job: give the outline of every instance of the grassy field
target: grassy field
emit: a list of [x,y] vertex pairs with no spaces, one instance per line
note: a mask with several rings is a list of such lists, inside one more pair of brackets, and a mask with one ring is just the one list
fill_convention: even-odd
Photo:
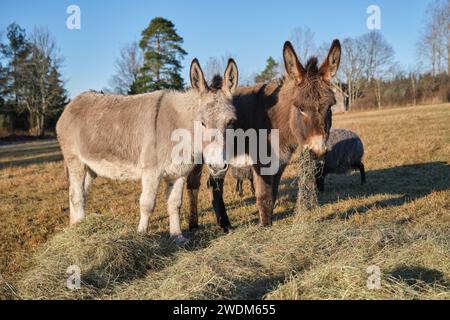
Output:
[[[91,217],[75,229],[67,230],[69,209],[67,184],[57,143],[51,140],[31,143],[0,146],[0,298],[56,298],[153,299],[164,298],[195,299],[209,298],[294,299],[450,299],[450,104],[345,114],[334,117],[334,127],[351,129],[358,133],[365,144],[366,186],[359,186],[359,174],[327,177],[325,193],[319,196],[320,208],[314,211],[295,213],[296,181],[296,165],[292,164],[285,173],[276,209],[274,227],[265,229],[254,226],[258,219],[255,202],[247,186],[245,197],[241,198],[234,193],[234,181],[228,176],[225,186],[225,199],[234,231],[225,236],[217,226],[204,183],[200,195],[200,230],[195,233],[184,232],[194,240],[189,248],[182,249],[174,247],[168,242],[168,221],[162,189],[155,212],[151,218],[149,236],[139,237],[133,231],[138,222],[140,184],[136,182],[113,182],[100,178],[95,181],[88,201],[87,214]],[[80,291],[72,292],[65,288],[65,267],[78,263],[82,264],[83,285]],[[368,289],[368,266],[378,266],[381,272],[381,286],[376,289]],[[187,230],[187,203],[183,207],[183,229]]]

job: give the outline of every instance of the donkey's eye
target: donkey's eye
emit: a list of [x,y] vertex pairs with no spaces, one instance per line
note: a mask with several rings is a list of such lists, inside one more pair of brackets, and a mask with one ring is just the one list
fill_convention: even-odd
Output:
[[297,107],[301,114],[305,116],[306,116],[306,111],[305,107],[301,106]]
[[201,122],[202,127],[205,128],[206,128],[206,124],[203,122]]

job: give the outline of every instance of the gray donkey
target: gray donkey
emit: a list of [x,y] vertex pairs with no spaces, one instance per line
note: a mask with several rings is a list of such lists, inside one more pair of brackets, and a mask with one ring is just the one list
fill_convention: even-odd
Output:
[[[230,128],[236,117],[231,95],[237,85],[238,70],[234,61],[230,59],[224,75],[224,83],[221,89],[209,89],[198,61],[194,59],[190,68],[190,77],[192,89],[182,92],[167,90],[132,96],[106,95],[91,92],[81,94],[68,104],[58,122],[56,129],[69,179],[70,225],[75,224],[85,217],[86,198],[89,185],[96,176],[125,180],[142,180],[142,191],[140,199],[140,219],[138,230],[141,234],[147,232],[149,216],[153,211],[161,179],[167,181],[169,185],[167,200],[171,235],[177,243],[183,243],[187,240],[182,236],[179,213],[182,202],[183,189],[186,178],[196,165],[194,159],[205,162],[213,175],[227,169],[225,162],[225,130]],[[200,148],[192,148],[187,161],[174,161],[174,149],[177,143],[173,138],[173,133],[181,129],[193,138],[196,124],[200,126],[202,134],[212,128],[218,133],[218,138],[208,141],[200,141]],[[189,140],[192,147],[194,141]]]

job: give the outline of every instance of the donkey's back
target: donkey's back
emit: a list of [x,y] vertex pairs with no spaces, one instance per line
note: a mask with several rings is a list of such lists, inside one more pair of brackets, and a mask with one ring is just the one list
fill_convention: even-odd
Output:
[[158,101],[163,93],[159,92],[134,96],[107,95],[90,92],[79,95],[65,109],[57,124],[56,131],[65,160],[70,162],[70,158],[76,157],[86,164],[97,174],[116,179],[124,178],[129,179],[136,179],[139,175],[139,163],[142,152],[155,134],[155,120]]

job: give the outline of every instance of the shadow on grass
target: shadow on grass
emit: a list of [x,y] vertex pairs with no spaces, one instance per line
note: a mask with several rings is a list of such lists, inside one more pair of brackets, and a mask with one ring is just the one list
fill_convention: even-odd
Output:
[[33,143],[25,143],[9,145],[0,146],[0,169],[11,167],[24,167],[35,164],[62,161],[62,157],[59,146],[56,140],[47,140]]
[[286,279],[283,275],[279,277],[267,277],[260,279],[258,278],[254,281],[244,281],[235,283],[235,288],[233,291],[233,299],[256,300],[263,300],[265,295],[273,290],[281,283]]
[[387,275],[391,277],[397,281],[405,282],[408,286],[416,288],[420,287],[424,285],[432,285],[430,286],[438,285],[450,290],[450,283],[443,273],[437,270],[424,267],[420,266],[414,266],[412,267],[400,267],[395,269],[388,274]]
[[349,177],[335,177],[328,185],[328,191],[323,194],[319,195],[319,203],[324,204],[334,203],[340,200],[347,200],[353,198],[358,198],[369,197],[379,195],[387,195],[391,198],[352,208],[343,212],[331,214],[324,220],[338,218],[345,219],[356,213],[364,213],[374,207],[383,208],[400,206],[415,201],[428,195],[434,192],[444,191],[450,189],[450,166],[445,162],[430,162],[427,163],[408,165],[371,171],[367,172],[367,185],[361,186],[352,178],[353,183],[349,183]]
[[[367,182],[363,187],[359,183],[359,174],[354,174],[350,176],[342,175],[331,175],[327,177],[326,192],[319,194],[319,203],[322,205],[335,203],[340,200],[347,200],[382,195],[391,196],[387,199],[378,201],[347,210],[343,212],[337,212],[323,218],[322,220],[329,220],[337,218],[346,219],[357,213],[364,213],[374,207],[382,208],[399,206],[417,200],[437,191],[442,191],[450,189],[450,165],[443,161],[400,166],[396,167],[370,171],[366,172]],[[278,201],[283,197],[287,197],[287,201],[291,201],[295,204],[297,193],[297,178],[293,178],[283,179],[280,186]],[[255,203],[255,197],[249,197],[237,200],[227,204],[227,210],[234,209],[240,206],[245,205],[250,205]],[[286,218],[294,214],[294,210],[287,209],[279,213],[274,216],[274,220],[278,220]]]
[[38,164],[42,163],[57,162],[64,160],[63,159],[62,155],[50,155],[48,156],[42,156],[31,159],[25,159],[19,160],[9,161],[2,163],[0,163],[0,169],[4,169],[10,167],[26,167],[30,165]]
[[25,134],[13,134],[8,136],[2,137],[0,137],[0,146],[11,145],[17,145],[36,141],[55,140],[54,135],[37,136],[33,136]]

